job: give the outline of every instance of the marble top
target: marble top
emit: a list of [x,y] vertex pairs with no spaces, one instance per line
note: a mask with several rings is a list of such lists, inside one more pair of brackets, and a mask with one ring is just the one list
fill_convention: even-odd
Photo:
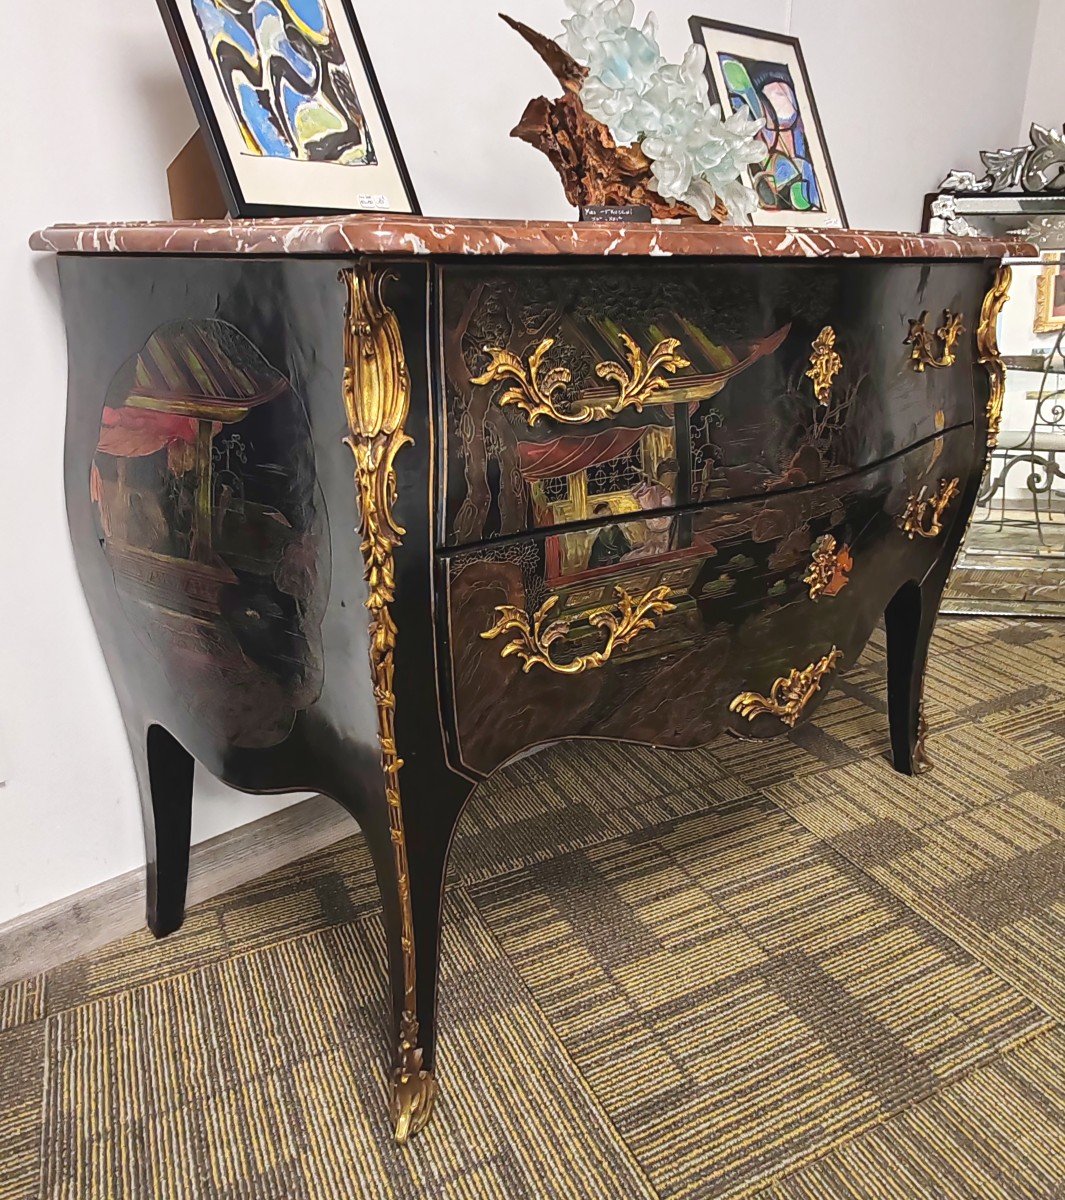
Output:
[[424,255],[481,255],[690,256],[811,258],[850,257],[999,259],[1005,256],[1035,256],[1037,250],[1025,242],[926,234],[826,229],[759,228],[688,223],[674,225],[430,218],[409,216],[356,214],[331,217],[56,225],[31,235],[32,250],[65,253],[99,253],[251,255],[286,254],[340,256],[355,254]]

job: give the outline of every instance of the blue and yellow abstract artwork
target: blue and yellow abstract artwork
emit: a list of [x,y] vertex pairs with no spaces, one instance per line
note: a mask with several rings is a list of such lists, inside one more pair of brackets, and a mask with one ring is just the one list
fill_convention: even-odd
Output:
[[249,155],[347,165],[368,165],[376,162],[368,128],[340,45],[324,0],[191,0],[196,19]]
[[746,58],[721,52],[718,56],[732,111],[749,108],[754,117],[766,121],[761,136],[767,145],[766,163],[751,169],[753,186],[764,209],[803,212],[824,212],[823,198],[811,156],[807,131],[790,68],[785,64]]

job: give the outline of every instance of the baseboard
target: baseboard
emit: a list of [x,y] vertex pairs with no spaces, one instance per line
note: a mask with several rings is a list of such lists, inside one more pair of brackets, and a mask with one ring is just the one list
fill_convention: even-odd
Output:
[[[0,925],[0,985],[46,971],[144,926],[144,867],[116,877]],[[320,794],[191,847],[187,905],[194,905],[323,848],[357,831],[358,827],[350,815],[332,800]]]

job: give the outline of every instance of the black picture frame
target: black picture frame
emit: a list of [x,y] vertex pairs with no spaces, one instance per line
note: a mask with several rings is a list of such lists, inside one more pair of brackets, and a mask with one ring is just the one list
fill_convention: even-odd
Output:
[[[823,127],[799,39],[792,36],[692,15],[688,22],[692,41],[707,48],[706,74],[711,102],[721,104],[723,114],[727,117],[731,111],[727,96],[721,96],[710,60],[711,52],[704,31],[716,31],[726,36],[745,37],[771,44],[785,46],[793,56],[800,75],[807,102],[804,112],[812,121],[826,180],[830,188],[833,212],[826,207],[824,213],[808,214],[796,210],[759,208],[753,215],[753,224],[805,225],[811,227],[821,227],[835,218],[844,229],[848,224],[836,175],[828,149]],[[759,220],[759,214],[778,213],[786,216],[787,220],[775,221]],[[810,221],[811,216],[819,217],[820,221]]]
[[180,8],[189,0],[156,0],[230,214],[234,218],[334,215],[362,212],[379,214],[392,213],[420,215],[421,209],[359,25],[350,0],[337,0],[348,23],[380,124],[380,130],[371,130],[371,137],[382,133],[397,172],[408,207],[386,208],[303,203],[292,204],[256,201],[247,197],[219,123],[219,119],[191,45],[188,29]]

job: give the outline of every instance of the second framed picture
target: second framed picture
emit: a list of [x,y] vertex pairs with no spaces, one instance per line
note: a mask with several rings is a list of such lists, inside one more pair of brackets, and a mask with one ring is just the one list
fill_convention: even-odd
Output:
[[360,211],[418,212],[417,202],[349,0],[158,0],[231,214],[238,217]]
[[766,123],[762,134],[768,156],[763,164],[749,166],[750,183],[759,196],[760,208],[753,215],[754,224],[803,227],[846,226],[846,219],[799,42],[794,38],[693,16],[689,21],[692,39],[706,48],[708,81],[712,100],[721,105],[725,115],[745,107]]
[[1037,280],[1037,308],[1034,326],[1035,333],[1053,333],[1065,328],[1065,265],[1061,251],[1044,254],[1043,260],[1044,264]]

